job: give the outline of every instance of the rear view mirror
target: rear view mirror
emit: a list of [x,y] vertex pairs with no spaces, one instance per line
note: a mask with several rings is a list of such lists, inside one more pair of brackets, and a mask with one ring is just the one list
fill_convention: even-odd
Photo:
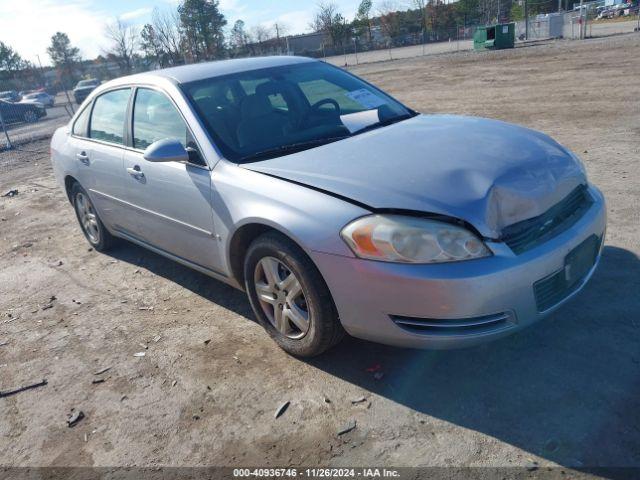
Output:
[[175,139],[164,139],[155,142],[148,146],[144,152],[143,156],[145,160],[152,162],[189,162],[189,154],[180,142]]

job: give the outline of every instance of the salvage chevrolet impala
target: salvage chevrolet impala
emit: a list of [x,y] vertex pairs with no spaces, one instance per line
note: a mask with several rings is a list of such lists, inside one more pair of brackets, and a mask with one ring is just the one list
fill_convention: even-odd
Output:
[[540,319],[574,296],[585,285],[599,261],[606,224],[604,197],[588,180],[580,159],[546,135],[500,121],[462,116],[419,114],[368,83],[340,69],[315,60],[288,56],[215,62],[173,68],[116,79],[93,90],[69,124],[55,132],[51,147],[54,171],[70,200],[86,238],[97,251],[106,251],[118,239],[126,239],[245,291],[259,321],[281,347],[295,356],[315,356],[338,342],[345,333],[381,343],[418,348],[453,348],[473,345],[510,334]]

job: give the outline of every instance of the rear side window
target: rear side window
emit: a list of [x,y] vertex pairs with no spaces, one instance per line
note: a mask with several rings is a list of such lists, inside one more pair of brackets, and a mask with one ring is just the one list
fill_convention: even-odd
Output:
[[88,105],[80,114],[76,120],[73,125],[72,131],[73,135],[83,137],[87,137],[87,130],[89,117],[91,109]]
[[171,139],[180,141],[184,147],[187,147],[187,127],[182,117],[171,102],[164,94],[154,90],[141,88],[137,90],[134,106],[133,121],[133,147],[137,149],[145,149],[154,142],[164,139]]
[[124,144],[124,131],[126,112],[130,94],[130,89],[123,89],[109,92],[102,95],[96,99],[91,117],[90,128],[90,138],[120,145]]

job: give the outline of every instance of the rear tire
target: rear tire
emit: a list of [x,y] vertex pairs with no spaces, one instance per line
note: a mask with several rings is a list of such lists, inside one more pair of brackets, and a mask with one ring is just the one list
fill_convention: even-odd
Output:
[[93,203],[84,189],[77,182],[73,184],[71,191],[71,198],[81,230],[93,248],[97,251],[104,252],[110,249],[115,243],[115,239],[109,232],[104,225],[93,205]]
[[286,237],[276,232],[270,232],[259,237],[250,245],[245,260],[244,268],[245,288],[254,312],[260,323],[280,347],[290,354],[299,357],[312,357],[320,354],[338,343],[345,335],[328,288],[320,273],[310,259],[299,247]]

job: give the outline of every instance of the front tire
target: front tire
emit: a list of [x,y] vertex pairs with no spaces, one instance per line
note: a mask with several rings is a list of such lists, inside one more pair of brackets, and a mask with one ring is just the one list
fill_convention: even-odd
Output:
[[274,231],[258,237],[250,246],[245,259],[244,270],[245,288],[254,312],[260,323],[281,348],[292,355],[300,357],[310,357],[318,355],[339,342],[344,337],[344,331],[339,321],[336,309],[327,286],[316,267],[300,248],[284,236]]
[[114,245],[115,239],[107,230],[101,220],[93,204],[86,191],[81,187],[79,183],[75,183],[72,188],[71,193],[71,197],[78,221],[83,233],[91,245],[96,251],[103,252],[108,250]]

